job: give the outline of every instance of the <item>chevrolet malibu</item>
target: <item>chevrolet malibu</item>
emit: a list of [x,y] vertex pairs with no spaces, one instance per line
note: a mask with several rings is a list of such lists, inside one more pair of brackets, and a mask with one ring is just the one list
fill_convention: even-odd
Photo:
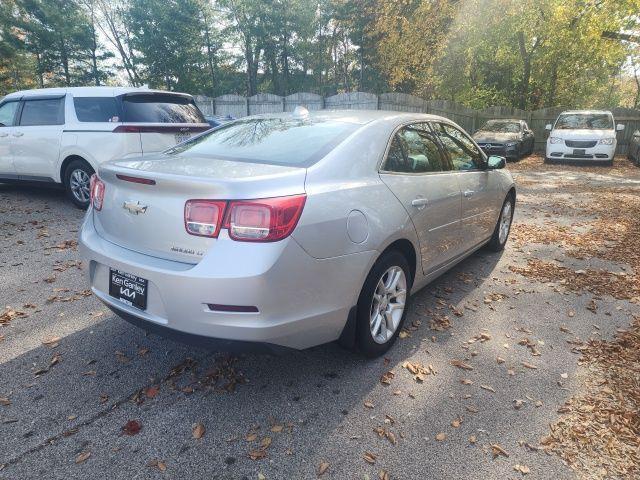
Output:
[[408,296],[484,245],[495,251],[503,250],[509,234],[516,198],[514,183],[502,157],[486,157],[469,135],[453,122],[437,116],[379,111],[309,112],[300,107],[293,113],[248,117],[219,127],[155,156],[106,162],[91,180],[91,203],[79,237],[92,292],[118,315],[139,326],[186,342],[203,342],[231,350],[238,345],[301,349],[337,340],[371,357],[383,354],[395,341],[406,317]]

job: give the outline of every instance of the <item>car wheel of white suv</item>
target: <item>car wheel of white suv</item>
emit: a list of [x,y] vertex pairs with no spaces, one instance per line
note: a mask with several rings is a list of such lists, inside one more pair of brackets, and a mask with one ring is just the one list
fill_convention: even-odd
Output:
[[90,203],[90,178],[95,172],[87,162],[83,160],[78,159],[72,161],[67,167],[65,171],[64,182],[68,197],[78,208],[87,209]]
[[411,286],[410,268],[405,257],[397,251],[390,251],[382,256],[373,267],[366,280],[360,295],[357,307],[357,341],[359,349],[364,355],[372,358],[382,355],[393,345],[403,325],[406,314],[406,303],[408,299]]

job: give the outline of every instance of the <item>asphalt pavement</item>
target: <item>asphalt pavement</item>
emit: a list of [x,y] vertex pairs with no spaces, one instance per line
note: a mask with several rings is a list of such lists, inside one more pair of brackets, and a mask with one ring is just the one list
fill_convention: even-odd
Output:
[[[529,258],[560,259],[563,265],[578,270],[592,266],[617,271],[626,266],[597,259],[572,259],[559,245],[510,242],[502,255],[481,250],[412,297],[406,331],[386,357],[370,361],[332,344],[277,356],[258,354],[229,355],[186,346],[143,332],[118,318],[88,293],[75,242],[83,213],[69,204],[62,191],[0,184],[0,311],[19,311],[0,330],[0,479],[85,478],[301,479],[316,478],[359,479],[503,479],[524,477],[514,466],[527,466],[529,479],[575,478],[575,473],[558,458],[539,449],[539,441],[559,417],[558,408],[580,389],[581,377],[589,373],[578,366],[574,340],[593,336],[609,338],[640,312],[638,305],[604,295],[596,298],[598,310],[588,309],[594,294],[567,292],[560,283],[536,281],[512,272],[510,266],[524,266]],[[548,172],[526,169],[516,172],[519,189],[515,222],[542,225],[549,220],[570,225],[585,220],[573,209],[558,209],[556,200],[581,202],[578,191],[567,198],[561,186],[569,182],[588,193],[590,184],[640,186],[640,172],[631,178],[584,172],[575,167]],[[417,376],[409,370],[417,366],[423,373]]]

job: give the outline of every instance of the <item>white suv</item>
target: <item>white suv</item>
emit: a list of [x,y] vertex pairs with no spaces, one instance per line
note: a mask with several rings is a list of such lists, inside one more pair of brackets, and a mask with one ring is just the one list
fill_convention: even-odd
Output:
[[147,155],[164,150],[187,139],[192,135],[210,128],[190,95],[139,88],[101,87],[81,87],[32,90],[8,94],[0,103],[0,182],[24,181],[63,185],[74,204],[85,209],[89,203],[89,179],[100,163],[116,158]]
[[612,164],[617,145],[616,132],[624,129],[624,125],[620,124],[616,126],[612,113],[608,111],[567,111],[560,114],[553,126],[550,124],[546,125],[546,130],[551,130],[547,140],[545,162],[559,162],[564,160],[573,161],[600,162]]

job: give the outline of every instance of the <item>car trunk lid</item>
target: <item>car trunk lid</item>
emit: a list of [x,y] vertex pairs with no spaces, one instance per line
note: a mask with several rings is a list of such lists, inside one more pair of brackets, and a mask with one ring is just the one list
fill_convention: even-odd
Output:
[[94,222],[99,235],[111,242],[134,251],[166,259],[196,264],[218,239],[187,234],[184,223],[184,211],[186,200],[195,199],[230,200],[266,198],[304,193],[305,168],[215,159],[207,157],[184,158],[168,155],[160,155],[147,159],[125,160],[104,164],[98,174],[106,186],[102,211],[93,211]]

